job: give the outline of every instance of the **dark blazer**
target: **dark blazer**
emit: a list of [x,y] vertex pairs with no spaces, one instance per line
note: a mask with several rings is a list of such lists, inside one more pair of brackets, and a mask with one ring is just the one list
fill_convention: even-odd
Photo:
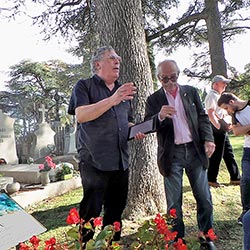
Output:
[[[209,120],[204,108],[201,102],[199,95],[197,91],[194,87],[186,85],[179,85],[181,97],[187,118],[188,124],[192,135],[194,146],[205,169],[208,167],[208,158],[205,152],[204,143],[205,141],[209,141],[214,142],[213,134]],[[168,101],[165,94],[163,88],[161,88],[148,97],[146,102],[145,119],[146,120],[153,118],[155,120],[157,137],[158,142],[157,161],[160,172],[164,177],[170,174],[173,156],[174,146],[174,132],[173,123],[171,118],[167,118],[161,122],[159,121],[158,116],[162,105],[168,105]]]

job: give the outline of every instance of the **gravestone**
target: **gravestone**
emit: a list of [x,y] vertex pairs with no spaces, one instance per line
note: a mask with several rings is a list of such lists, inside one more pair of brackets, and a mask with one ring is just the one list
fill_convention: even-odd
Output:
[[70,133],[69,142],[69,148],[68,153],[71,154],[77,153],[76,146],[76,139],[75,141],[76,137],[76,131],[77,129],[75,125],[74,130],[74,131]]
[[42,105],[40,109],[38,110],[42,112],[42,121],[39,125],[39,126],[38,130],[33,133],[36,135],[36,139],[33,157],[35,159],[39,158],[44,157],[50,154],[50,150],[48,146],[55,146],[54,135],[55,137],[55,131],[53,131],[49,124],[45,121],[45,112],[48,110],[46,110],[44,105]]
[[8,164],[17,164],[18,162],[17,152],[16,147],[14,131],[14,119],[3,113],[1,109],[0,110],[0,158],[4,158],[6,160]]

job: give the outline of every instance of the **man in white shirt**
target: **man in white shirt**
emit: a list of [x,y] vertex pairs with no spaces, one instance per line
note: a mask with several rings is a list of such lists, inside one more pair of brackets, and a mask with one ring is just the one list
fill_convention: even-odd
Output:
[[222,158],[223,158],[230,176],[230,185],[240,185],[240,174],[238,166],[234,157],[233,150],[229,140],[227,132],[230,131],[231,127],[229,123],[225,122],[226,115],[228,116],[226,111],[219,107],[218,108],[217,102],[221,94],[225,91],[227,84],[230,80],[221,75],[216,75],[212,80],[212,88],[208,94],[205,99],[205,107],[210,121],[212,126],[214,139],[216,147],[214,152],[209,160],[208,177],[209,185],[216,188],[221,186],[217,179],[220,165]]

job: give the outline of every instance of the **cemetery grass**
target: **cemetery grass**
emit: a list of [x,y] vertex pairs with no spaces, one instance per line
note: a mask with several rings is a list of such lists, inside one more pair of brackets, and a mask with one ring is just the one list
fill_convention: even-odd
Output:
[[[239,186],[233,186],[229,185],[230,179],[223,161],[222,160],[218,181],[225,186],[218,188],[211,188],[211,191],[214,208],[214,229],[219,239],[215,243],[218,250],[236,250],[243,249],[242,238],[243,237],[242,226],[237,224],[237,219],[241,213],[240,192]],[[73,190],[63,195],[42,201],[26,209],[32,215],[47,228],[47,231],[38,237],[42,240],[46,240],[55,236],[58,241],[63,241],[66,239],[65,232],[70,228],[66,223],[66,218],[70,209],[75,206],[77,209],[82,197],[82,190],[80,187],[79,189]],[[186,176],[184,176],[183,204],[184,218],[187,235],[192,234],[197,234],[198,231],[196,219],[196,205]],[[128,250],[131,243],[135,238],[135,233],[137,229],[146,218],[140,218],[135,221],[123,220],[124,225],[122,241],[125,250]],[[235,157],[238,163],[240,169],[241,169],[240,164],[242,153],[243,138],[231,136],[230,140],[233,146]]]

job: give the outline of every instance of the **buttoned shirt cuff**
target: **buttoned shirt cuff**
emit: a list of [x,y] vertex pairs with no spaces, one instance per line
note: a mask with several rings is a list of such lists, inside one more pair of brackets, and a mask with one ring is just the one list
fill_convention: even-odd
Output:
[[158,113],[158,118],[161,123],[163,120],[165,120],[165,119],[161,119],[160,117],[160,113]]

